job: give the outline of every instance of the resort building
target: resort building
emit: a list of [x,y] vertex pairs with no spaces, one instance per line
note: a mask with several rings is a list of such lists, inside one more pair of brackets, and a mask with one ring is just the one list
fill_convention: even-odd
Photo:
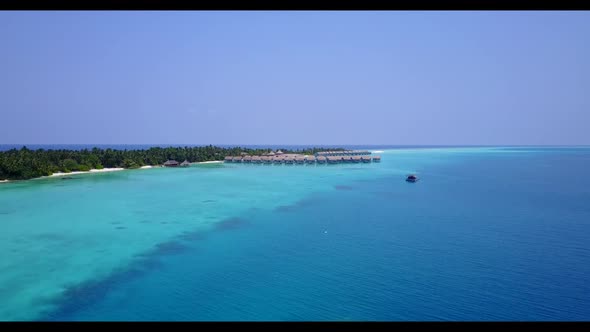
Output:
[[180,166],[185,167],[186,167],[190,166],[190,162],[189,164],[188,160],[185,159],[180,165]]
[[180,164],[175,160],[167,160],[163,165],[166,167],[176,167]]
[[370,155],[371,153],[370,151],[364,150],[347,150],[343,151],[332,151],[318,152],[314,155],[319,156],[355,156]]
[[[335,151],[318,152],[314,155],[306,155],[291,153],[283,153],[280,149],[274,153],[272,152],[259,156],[251,156],[243,152],[238,156],[226,156],[223,161],[230,163],[236,163],[271,164],[279,165],[282,164],[296,164],[300,165],[307,164],[325,164],[354,163],[361,163],[380,162],[381,157],[377,155],[371,155],[371,152],[363,150]],[[177,166],[179,165],[176,161],[172,160],[165,163],[165,166]],[[185,160],[180,166],[188,166],[189,162]]]
[[331,156],[327,156],[329,157],[325,157],[327,158],[327,162],[330,164],[334,164],[338,163],[342,161],[342,159],[341,157]]

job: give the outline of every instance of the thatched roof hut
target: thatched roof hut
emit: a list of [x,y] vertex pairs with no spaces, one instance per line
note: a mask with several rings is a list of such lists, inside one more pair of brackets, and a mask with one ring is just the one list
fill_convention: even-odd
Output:
[[362,156],[360,157],[362,162],[365,163],[369,163],[371,160],[371,156],[367,155],[366,156]]
[[327,162],[332,164],[340,162],[342,159],[340,157],[332,156],[328,156],[327,158]]
[[382,161],[381,160],[381,157],[377,155],[372,157],[373,161],[378,162]]
[[185,159],[180,165],[180,166],[185,167],[190,166],[190,162],[189,164],[188,160]]
[[224,161],[228,162],[232,162],[234,157],[230,156],[226,156],[224,159]]
[[167,160],[163,165],[167,167],[175,167],[179,165],[179,163],[175,160]]

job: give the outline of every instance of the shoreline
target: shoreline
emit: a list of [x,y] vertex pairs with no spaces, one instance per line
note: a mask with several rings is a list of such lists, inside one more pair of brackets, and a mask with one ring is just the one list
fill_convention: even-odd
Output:
[[[62,176],[74,175],[89,174],[110,172],[128,170],[125,168],[105,168],[101,169],[92,169],[88,171],[73,171],[69,173],[58,172],[47,176],[43,176],[24,180],[16,180],[17,181],[25,181],[38,179],[59,177]],[[223,161],[207,161],[203,162],[195,162],[190,164],[206,164],[223,163]],[[161,166],[146,165],[135,169],[147,169],[156,168]],[[6,183],[11,182],[15,180],[0,180],[0,183]]]
[[60,172],[54,173],[46,177],[53,177],[71,175],[87,174],[92,173],[99,173],[117,171],[121,171],[126,169],[122,168],[104,168],[102,169],[92,169],[88,171],[75,171],[68,173],[64,173]]
[[219,163],[223,163],[223,161],[206,161],[202,162],[195,162],[190,164],[206,164]]

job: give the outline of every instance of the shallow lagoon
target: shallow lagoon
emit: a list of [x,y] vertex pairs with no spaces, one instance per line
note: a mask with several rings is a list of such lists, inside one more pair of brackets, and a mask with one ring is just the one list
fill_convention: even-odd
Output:
[[[384,150],[381,163],[333,165],[200,165],[179,169],[157,168],[75,176],[75,180],[45,179],[0,184],[0,251],[0,320],[524,320],[586,320],[590,315],[590,241],[590,177],[583,172],[590,167],[590,148],[464,148]],[[422,179],[413,185],[404,181],[405,174],[416,172]],[[561,174],[576,174],[575,181],[565,181]]]

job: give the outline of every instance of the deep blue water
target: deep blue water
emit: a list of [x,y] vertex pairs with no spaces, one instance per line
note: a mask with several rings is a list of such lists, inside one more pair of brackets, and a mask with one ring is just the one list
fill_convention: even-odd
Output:
[[[311,190],[291,204],[272,207],[250,203],[247,209],[216,224],[212,229],[186,231],[140,255],[140,259],[107,276],[88,280],[67,289],[63,296],[55,299],[56,309],[43,315],[39,320],[264,320],[310,321],[337,320],[462,320],[490,321],[499,320],[589,320],[590,314],[590,148],[524,148],[448,149],[385,151],[381,165],[374,165],[372,176],[352,176],[364,172],[361,165],[327,167],[339,181],[330,182],[331,190]],[[241,173],[245,181],[272,183],[270,179],[291,176],[313,176],[315,184],[329,180],[324,173],[311,173],[303,167],[270,168],[265,178],[260,177],[260,166],[242,165],[227,170]],[[405,169],[418,173],[421,179],[417,184],[404,182]],[[242,192],[244,198],[259,195],[260,189]],[[110,182],[127,181],[135,186],[141,185],[140,180],[109,179]]]
[[548,151],[529,155],[507,154],[460,156],[462,160],[422,170],[420,183],[408,184],[395,175],[356,183],[327,194],[312,195],[292,207],[266,212],[250,211],[233,227],[183,240],[183,250],[152,254],[141,268],[143,272],[115,277],[85,290],[94,295],[89,300],[84,292],[71,299],[52,319],[211,320],[588,320],[590,316],[590,198],[590,153]]

